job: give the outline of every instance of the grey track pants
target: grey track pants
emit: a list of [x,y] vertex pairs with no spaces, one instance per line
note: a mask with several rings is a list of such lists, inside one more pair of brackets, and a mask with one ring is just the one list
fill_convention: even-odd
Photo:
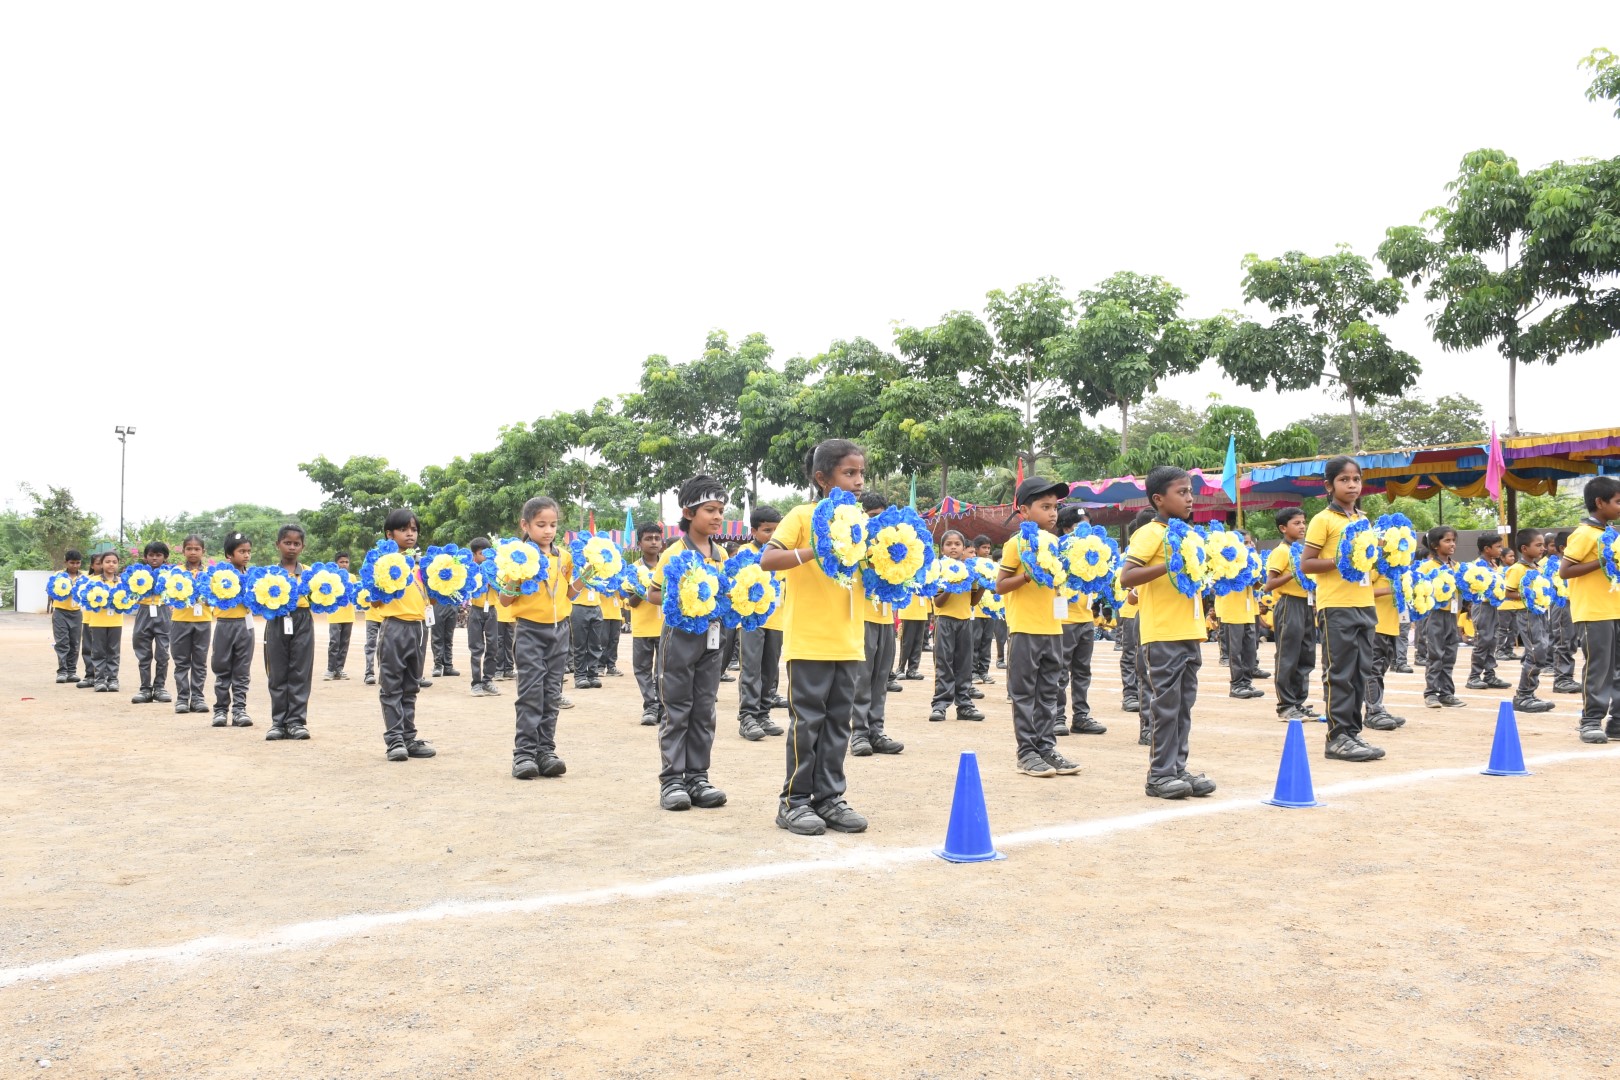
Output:
[[932,711],[942,711],[954,704],[959,707],[971,706],[973,637],[971,621],[942,616],[935,619],[934,661],[935,671],[935,690],[932,702]]
[[1139,690],[1137,663],[1139,644],[1139,626],[1136,616],[1118,619],[1122,649],[1119,660],[1123,700],[1137,699]]
[[1063,624],[1062,629],[1062,672],[1060,676],[1056,704],[1055,728],[1066,726],[1068,711],[1067,706],[1071,701],[1074,721],[1081,722],[1090,717],[1089,697],[1095,642],[1095,625],[1088,622],[1083,624]]
[[1521,674],[1515,693],[1515,701],[1526,701],[1534,697],[1539,688],[1541,675],[1550,666],[1551,644],[1545,617],[1525,611],[1519,613],[1518,625],[1525,642],[1525,651],[1521,668]]
[[1010,634],[1008,648],[1007,687],[1012,703],[1012,714],[1017,756],[1021,758],[1027,753],[1049,751],[1055,748],[1056,709],[1063,676],[1062,634],[1040,635],[1014,632]]
[[1499,610],[1488,603],[1474,603],[1470,609],[1470,616],[1475,628],[1475,634],[1470,666],[1470,680],[1487,679],[1494,676],[1496,671],[1496,640]]
[[1231,690],[1242,690],[1252,688],[1253,672],[1258,669],[1258,635],[1256,623],[1223,623],[1221,631],[1227,646],[1229,669],[1229,686]]
[[1574,628],[1568,607],[1555,607],[1548,612],[1547,619],[1551,644],[1551,666],[1555,680],[1574,680],[1574,654],[1576,647]]
[[1302,707],[1308,697],[1309,676],[1315,666],[1316,643],[1315,608],[1304,598],[1281,594],[1273,611],[1277,643],[1276,677],[1277,711],[1281,713],[1288,709]]
[[1372,672],[1368,678],[1365,691],[1366,717],[1390,714],[1385,703],[1385,676],[1393,665],[1396,652],[1397,636],[1374,633],[1373,643],[1373,661]]
[[[928,625],[925,620],[901,621],[899,645],[897,651],[896,674],[916,674],[919,666]],[[920,603],[915,599],[912,603]]]
[[57,664],[56,675],[76,675],[79,663],[82,637],[82,611],[53,609],[52,614],[53,641]]
[[783,806],[822,805],[842,799],[846,791],[845,762],[851,736],[855,686],[861,661],[789,660],[787,666],[789,711],[785,745],[786,777],[780,796]]
[[740,633],[738,686],[739,690],[738,718],[762,720],[770,715],[770,701],[778,691],[782,633],[776,630],[762,628]]
[[453,643],[457,621],[458,607],[450,604],[434,604],[434,623],[430,630],[433,666],[438,669],[448,669],[452,667]]
[[865,660],[859,664],[854,695],[852,718],[853,736],[869,740],[883,733],[885,729],[888,683],[896,651],[896,635],[892,624],[866,622],[865,627]]
[[1189,752],[1192,709],[1196,703],[1198,673],[1202,663],[1200,641],[1144,642],[1140,647],[1143,656],[1150,709],[1150,759],[1148,778],[1175,777],[1185,771]]
[[[267,621],[263,651],[271,709],[271,727],[282,728],[295,724],[307,724],[314,655],[313,614],[306,608],[299,608],[289,615]],[[293,629],[290,634],[285,631],[289,623]]]
[[170,609],[161,605],[142,604],[135,609],[132,644],[143,691],[163,690],[167,681],[170,657],[169,646]]
[[1426,643],[1427,664],[1425,674],[1425,696],[1441,696],[1455,694],[1454,671],[1460,641],[1457,616],[1447,609],[1436,609],[1423,618],[1422,627]]
[[467,612],[467,634],[471,685],[477,685],[492,679],[497,672],[496,655],[498,642],[496,613],[493,606],[485,607],[469,605]]
[[513,625],[517,686],[515,703],[516,725],[514,741],[514,760],[537,760],[542,753],[555,753],[557,721],[560,705],[563,671],[567,660],[569,629],[567,624],[543,624],[519,618]]
[[1375,677],[1373,640],[1376,635],[1377,614],[1374,607],[1328,608],[1323,610],[1325,685],[1325,712],[1329,726],[1327,737],[1329,742],[1342,735],[1360,735],[1367,706],[1366,692],[1368,681]]
[[228,709],[234,714],[245,714],[247,693],[249,687],[255,631],[254,625],[250,618],[216,619],[213,635],[211,665],[215,686],[214,713],[223,713]]
[[173,659],[177,702],[203,701],[204,696],[213,626],[211,622],[172,622],[170,630],[171,655]]
[[972,620],[974,637],[973,670],[975,676],[988,676],[990,667],[995,620],[988,618],[976,618]]
[[586,606],[575,606],[572,611],[571,620],[572,648],[575,679],[594,679],[601,669],[601,638],[603,621],[598,608]]
[[327,653],[327,671],[335,674],[344,670],[352,639],[353,622],[340,623],[328,624],[329,643]]
[[1611,728],[1620,723],[1620,693],[1616,693],[1616,666],[1620,661],[1620,619],[1573,623],[1582,645],[1584,663],[1582,677],[1583,703],[1580,727],[1603,726],[1607,717]]
[[664,710],[658,727],[661,758],[660,783],[708,776],[716,730],[716,705],[719,683],[724,664],[724,649],[707,649],[707,634],[694,635],[666,624],[660,639],[658,672]]
[[121,644],[123,625],[110,626],[92,626],[86,631],[91,647],[91,656],[95,667],[94,676],[97,682],[110,682],[118,679],[121,665]]
[[384,723],[385,746],[391,749],[404,746],[417,738],[415,716],[424,646],[423,623],[389,617],[383,620],[378,631],[376,657],[379,700]]
[[657,663],[661,648],[660,637],[632,637],[632,668],[642,699],[643,715],[662,716],[662,710]]
[[367,620],[364,650],[365,665],[363,673],[367,676],[374,676],[375,670],[375,657],[380,628],[380,623]]

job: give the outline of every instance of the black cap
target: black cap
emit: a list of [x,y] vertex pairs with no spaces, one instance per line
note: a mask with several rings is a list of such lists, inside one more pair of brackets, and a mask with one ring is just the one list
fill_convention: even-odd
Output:
[[1049,494],[1057,496],[1060,500],[1068,497],[1070,489],[1067,483],[1032,476],[1027,478],[1018,485],[1015,495],[1015,505],[1025,506],[1040,498]]

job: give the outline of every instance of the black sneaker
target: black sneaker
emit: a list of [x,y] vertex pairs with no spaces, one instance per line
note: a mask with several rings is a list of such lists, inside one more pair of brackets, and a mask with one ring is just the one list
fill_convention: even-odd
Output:
[[808,805],[802,804],[790,808],[785,805],[780,805],[776,817],[777,826],[797,835],[812,836],[824,835],[828,824]]
[[1369,729],[1381,731],[1391,731],[1400,726],[1393,718],[1384,714],[1374,714],[1365,719],[1364,726]]
[[154,699],[152,692],[148,690],[141,690],[131,697],[131,704],[140,704],[151,703]]
[[1250,700],[1262,698],[1266,695],[1264,692],[1252,687],[1241,687],[1229,690],[1229,697],[1242,700]]
[[944,710],[937,709],[930,712],[928,718],[929,722],[943,722],[946,718],[946,714]]
[[641,726],[657,726],[659,721],[658,713],[648,712],[642,715],[640,722]]
[[71,675],[59,672],[56,676],[55,679],[56,684],[64,684],[70,682],[75,681]]
[[779,725],[773,722],[768,715],[757,718],[755,721],[759,728],[768,736],[779,736],[784,734],[785,730]]
[[1002,669],[1003,671],[1006,667],[1006,663],[1005,660],[997,660],[995,665],[997,669]]
[[1192,774],[1186,771],[1181,771],[1176,778],[1189,785],[1193,797],[1204,797],[1213,793],[1217,786],[1203,774]]
[[691,805],[698,808],[707,809],[719,808],[726,804],[727,797],[724,791],[712,785],[705,776],[688,777],[685,782],[685,789],[690,797]]
[[159,688],[153,692],[152,697],[155,702],[160,703],[170,703],[174,700],[166,689]]
[[1064,737],[1068,737],[1070,733],[1066,722],[1063,717],[1059,717],[1057,723],[1052,732],[1053,738]]
[[1580,684],[1571,680],[1560,680],[1555,682],[1553,689],[1555,693],[1568,694],[1579,694],[1583,693]]
[[412,758],[431,758],[436,756],[436,749],[428,742],[421,740],[409,740],[406,745],[408,756]]
[[1326,744],[1324,756],[1329,759],[1357,762],[1376,760],[1384,756],[1383,752],[1364,743],[1353,736],[1346,734],[1333,739]]
[[232,720],[232,726],[237,727],[253,727],[253,722],[249,715],[244,712],[240,712],[233,715]]
[[1507,689],[1512,688],[1513,684],[1494,675],[1492,675],[1485,680],[1487,688],[1492,689]]
[[1606,732],[1595,725],[1583,725],[1580,729],[1579,737],[1583,743],[1594,744],[1602,744],[1609,742],[1609,737]]
[[1439,695],[1425,695],[1424,702],[1425,707],[1432,709],[1438,709],[1442,708],[1441,699]]
[[196,713],[206,714],[210,712],[209,708],[201,698],[194,698],[189,705],[189,712]]
[[873,756],[873,748],[871,743],[867,738],[861,737],[856,737],[851,740],[849,752],[852,756],[861,757]]
[[1144,790],[1147,796],[1170,800],[1185,798],[1192,794],[1192,788],[1190,784],[1176,776],[1151,777],[1146,783]]
[[1071,761],[1056,751],[1041,751],[1041,756],[1055,771],[1056,775],[1077,775],[1081,770],[1081,766]]
[[828,829],[845,833],[863,833],[868,827],[867,819],[851,808],[841,799],[836,799],[813,808],[813,812],[822,819]]
[[408,760],[409,756],[406,749],[403,745],[389,747],[386,753],[386,759],[391,762],[404,762]]
[[514,779],[529,780],[539,776],[539,767],[533,760],[526,758],[514,760],[511,773]]
[[1140,710],[1140,702],[1136,699],[1127,698],[1122,701],[1122,711],[1129,713],[1138,713]]
[[[1470,678],[1465,684],[1465,688],[1472,690],[1486,690],[1492,688],[1484,679],[1478,678]],[[1506,687],[1507,683],[1501,684]]]
[[458,677],[461,673],[456,669],[448,666],[444,668],[442,673],[444,677]]
[[225,727],[228,722],[225,711],[216,711],[212,716],[211,726],[216,727]]
[[75,684],[77,688],[93,688],[97,685],[94,679],[87,677],[80,680]]
[[659,803],[661,808],[667,811],[682,811],[689,810],[693,805],[691,797],[680,779],[672,779],[662,783],[660,790]]
[[[282,741],[288,738],[288,733],[284,727],[273,725],[266,732],[265,741]],[[403,751],[403,747],[399,748]]]
[[376,682],[375,674],[367,672],[363,677],[363,683],[366,685],[375,685]]
[[1534,713],[1541,713],[1553,711],[1556,707],[1553,702],[1531,697],[1526,699],[1513,699],[1512,706],[1515,712]]
[[[311,737],[306,725],[299,723],[292,723],[287,726],[287,738],[291,740],[304,741],[309,740]],[[420,756],[413,753],[412,756]]]
[[956,710],[958,720],[972,721],[976,722],[985,720],[985,714],[976,707],[970,704],[968,705],[959,705]]
[[486,697],[491,695],[482,683],[473,683],[470,692],[471,696],[476,697]]
[[983,692],[975,688],[970,687],[968,691],[968,696],[973,699],[976,700],[982,699],[984,696]]
[[435,665],[431,670],[430,678],[435,679],[443,677],[445,673],[442,667]]
[[764,732],[752,717],[739,719],[739,734],[747,741],[758,741],[764,738]]
[[486,679],[482,684],[487,696],[501,696],[502,692],[498,688],[494,687],[491,681]]
[[1084,718],[1077,718],[1071,723],[1069,730],[1076,734],[1098,735],[1106,733],[1107,728],[1089,716]]
[[903,689],[898,680],[891,678],[886,685],[886,692],[891,693],[902,693]]
[[1026,775],[1038,777],[1052,777],[1057,775],[1057,770],[1044,756],[1037,752],[1030,751],[1021,756],[1018,760],[1016,768],[1019,773]]
[[769,703],[770,709],[786,709],[790,707],[790,704],[786,698],[779,695],[773,695]]
[[175,705],[174,712],[178,715],[189,714],[191,710],[187,702],[181,702]]
[[1271,672],[1260,670],[1255,670],[1250,673],[1251,679],[1267,680],[1273,677]]
[[542,776],[552,778],[564,775],[566,771],[566,763],[559,757],[552,752],[542,751],[538,756],[537,762]]
[[428,678],[422,678],[418,679],[418,689],[423,689],[430,688],[433,684],[432,680]]
[[1403,674],[1411,674],[1415,673],[1414,668],[1409,665],[1402,665],[1391,668],[1391,670],[1396,673]]
[[1138,746],[1151,746],[1151,738],[1150,731],[1146,728],[1142,728],[1139,732]]
[[337,681],[350,681],[350,676],[345,672],[340,670],[332,674],[333,679]]
[[1440,696],[1439,700],[1442,707],[1447,708],[1459,708],[1466,707],[1467,704],[1453,694],[1446,694]]
[[105,680],[99,680],[94,683],[94,692],[100,693],[109,691],[109,686]]
[[[719,681],[722,683],[731,683],[737,681],[735,676],[730,674],[729,671],[722,673]],[[594,686],[599,687],[601,686],[601,682],[594,682]]]
[[874,753],[882,755],[897,755],[904,751],[904,744],[882,733],[872,736],[871,743]]
[[623,672],[615,666],[610,666],[606,668],[604,674],[609,677],[623,677]]

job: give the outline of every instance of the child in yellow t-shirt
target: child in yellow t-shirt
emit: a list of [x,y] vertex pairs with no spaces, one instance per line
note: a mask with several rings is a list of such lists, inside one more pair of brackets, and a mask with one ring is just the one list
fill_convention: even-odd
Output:
[[[119,692],[118,677],[121,661],[121,643],[125,615],[107,606],[98,611],[85,607],[83,622],[89,657],[94,669],[93,687],[98,692]],[[109,588],[117,585],[119,578],[119,556],[113,552],[105,552],[91,559],[91,577]]]
[[1540,573],[1538,566],[1544,552],[1545,542],[1542,533],[1536,529],[1521,529],[1514,538],[1517,557],[1506,573],[1507,599],[1503,606],[1512,603],[1518,605],[1517,628],[1525,643],[1520,679],[1512,702],[1514,711],[1532,713],[1552,711],[1555,707],[1552,702],[1536,697],[1541,675],[1551,664],[1551,647],[1545,611],[1532,610],[1525,597],[1525,580],[1531,573]]
[[[1107,727],[1092,718],[1089,701],[1096,636],[1096,620],[1089,596],[1070,597],[1067,617],[1061,624],[1063,669],[1060,677],[1056,708],[1055,735],[1081,734],[1098,735],[1106,733]],[[1085,520],[1084,510],[1077,506],[1065,506],[1058,513],[1057,530],[1059,536],[1071,535]],[[1071,724],[1068,718],[1071,703],[1073,719]]]
[[[246,711],[246,700],[249,687],[255,641],[255,625],[242,601],[231,607],[211,608],[214,624],[210,667],[214,677],[215,693],[212,726],[252,727],[253,723]],[[245,534],[235,531],[224,538],[222,552],[226,560],[239,575],[245,572],[251,562],[252,544]]]
[[[385,727],[384,734],[387,761],[397,762],[436,756],[433,746],[417,738],[416,703],[422,684],[421,674],[426,648],[425,620],[430,600],[421,581],[420,567],[415,567],[401,594],[386,602],[379,596],[371,596],[372,611],[380,617],[376,658],[379,699]],[[384,521],[384,538],[395,543],[401,553],[415,549],[420,533],[420,521],[412,509],[403,507],[391,510]]]
[[1278,510],[1274,518],[1282,537],[1266,559],[1267,582],[1266,589],[1274,601],[1271,614],[1276,650],[1276,709],[1279,720],[1314,719],[1308,696],[1309,681],[1316,662],[1316,613],[1314,598],[1315,581],[1309,575],[1295,569],[1292,544],[1303,544],[1307,523],[1303,508],[1289,507]]
[[[1460,641],[1460,600],[1454,588],[1450,600],[1436,606],[1422,620],[1422,631],[1426,643],[1425,706],[1429,708],[1459,708],[1465,705],[1456,695],[1453,674]],[[1419,566],[1419,571],[1425,573],[1441,571],[1454,575],[1457,569],[1455,554],[1457,543],[1457,531],[1449,526],[1437,525],[1426,535],[1426,544],[1431,557]]]
[[[499,657],[498,610],[498,596],[493,589],[486,587],[469,600],[467,611],[467,635],[471,684],[470,689],[471,696],[499,696],[501,692],[492,685],[497,673]],[[486,559],[490,558],[491,542],[487,537],[480,536],[470,541],[469,548],[475,573],[483,573]]]
[[[80,605],[69,595],[58,600],[53,597],[50,602],[54,649],[57,661],[56,684],[76,682],[83,633],[82,612]],[[67,578],[70,589],[78,584],[82,575],[83,555],[77,549],[70,549],[64,553],[63,573]]]
[[[786,730],[773,721],[770,714],[773,708],[785,707],[785,701],[778,697],[783,622],[786,600],[783,595],[778,607],[760,628],[753,630],[739,630],[738,719],[739,736],[749,741],[758,741],[766,736],[782,735]],[[753,508],[750,519],[751,532],[748,548],[762,553],[781,521],[782,514],[770,505]]]
[[[662,713],[661,697],[658,683],[657,664],[663,621],[661,606],[638,595],[631,595],[627,601],[630,610],[632,645],[632,669],[641,695],[643,709],[641,726],[658,726]],[[660,557],[663,547],[662,527],[653,523],[646,523],[638,527],[636,535],[642,566],[655,575],[660,566]]]
[[[131,699],[135,705],[154,702],[169,703],[172,699],[166,688],[170,657],[169,646],[171,614],[159,590],[155,590],[140,601],[134,612],[134,625],[132,631],[132,646],[141,683],[138,691]],[[170,550],[166,543],[154,540],[146,544],[143,550],[143,560],[154,575],[168,561]]]
[[[970,587],[955,593],[948,591],[942,583],[933,598],[934,614],[934,648],[935,688],[928,719],[932,722],[944,722],[948,709],[954,705],[958,720],[982,721],[985,715],[974,705],[972,668],[974,644],[972,614],[982,595],[982,588]],[[969,557],[963,533],[949,529],[939,536],[939,553],[943,558],[961,561]]]
[[[175,712],[207,714],[209,710],[204,697],[213,619],[209,608],[197,597],[191,605],[173,609],[169,633],[175,678]],[[206,543],[199,534],[186,536],[181,545],[183,564],[179,571],[194,577],[205,570]]]
[[[345,670],[355,619],[355,607],[349,603],[326,615],[329,636],[327,667],[323,675],[323,681],[347,681],[349,677]],[[350,555],[346,552],[338,552],[332,560],[350,585],[355,580],[350,572]]]
[[[858,672],[852,722],[853,727],[850,752],[852,756],[895,755],[904,751],[904,744],[887,734],[887,702],[896,650],[895,612],[891,604],[866,593],[864,579],[857,586],[861,591],[861,607],[863,616],[865,657]],[[865,493],[861,499],[861,506],[868,519],[874,519],[888,508],[888,500],[876,493]]]
[[1602,535],[1620,520],[1620,479],[1603,475],[1590,480],[1583,491],[1587,515],[1570,534],[1558,572],[1568,581],[1570,619],[1585,653],[1585,666],[1582,680],[1583,702],[1579,737],[1583,743],[1601,744],[1620,737],[1620,698],[1615,681],[1616,664],[1620,659],[1620,593],[1609,580],[1602,563]]

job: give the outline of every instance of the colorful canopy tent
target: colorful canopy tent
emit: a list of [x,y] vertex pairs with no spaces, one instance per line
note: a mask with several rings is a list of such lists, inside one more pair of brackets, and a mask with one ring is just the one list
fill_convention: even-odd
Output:
[[[752,531],[747,521],[723,521],[719,535],[724,540],[746,540]],[[603,530],[595,535],[605,535],[611,538],[615,544],[622,548],[634,546],[635,538],[633,534],[627,537],[622,529]],[[683,534],[678,525],[663,524],[661,529],[666,542],[678,538]],[[569,531],[566,535],[566,540],[570,543],[580,535],[579,531]]]

